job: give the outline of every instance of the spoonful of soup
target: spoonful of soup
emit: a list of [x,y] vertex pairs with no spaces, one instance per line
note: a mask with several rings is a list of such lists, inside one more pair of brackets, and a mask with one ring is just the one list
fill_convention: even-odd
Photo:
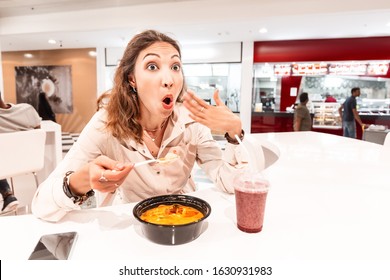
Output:
[[171,163],[177,159],[178,159],[179,156],[177,154],[169,152],[165,157],[158,158],[135,163],[134,166],[134,168],[144,165],[156,162],[156,163],[163,164],[167,164]]

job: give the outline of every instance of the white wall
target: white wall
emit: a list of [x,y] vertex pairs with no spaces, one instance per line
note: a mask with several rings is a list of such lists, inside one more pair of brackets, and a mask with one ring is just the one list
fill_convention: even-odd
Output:
[[242,47],[242,57],[241,88],[240,117],[242,122],[243,128],[247,133],[251,133],[250,127],[251,129],[251,114],[252,110],[251,105],[252,94],[253,66],[253,62],[254,42],[246,41],[248,42],[243,42]]
[[[204,44],[183,45],[181,48],[182,55],[182,59],[181,59],[183,63],[222,63],[237,62],[241,62],[241,42],[230,42],[226,43]],[[117,65],[123,55],[125,48],[115,47],[109,47],[105,49],[106,56],[105,58],[107,66],[113,66]]]

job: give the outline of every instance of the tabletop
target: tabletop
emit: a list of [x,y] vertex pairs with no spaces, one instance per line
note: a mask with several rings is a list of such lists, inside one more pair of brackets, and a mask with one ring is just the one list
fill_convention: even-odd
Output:
[[234,195],[223,193],[209,183],[203,183],[197,192],[187,194],[199,197],[210,203],[213,211],[204,224],[203,233],[195,240],[186,244],[173,246],[161,245],[150,242],[142,234],[139,222],[134,219],[132,212],[135,203],[70,212],[64,219],[57,223],[51,223],[40,220],[31,215],[0,217],[0,240],[8,240],[0,245],[0,259],[24,260],[28,258],[40,236],[44,234],[69,231],[77,231],[79,236],[72,255],[73,260],[135,259],[140,260],[157,259],[174,260],[179,258],[183,260],[247,260],[321,260],[390,261],[390,187],[388,178],[390,163],[390,154],[381,145],[334,135],[312,132],[291,132],[287,133],[274,133],[252,134],[260,143],[273,143],[269,149],[279,148],[279,158],[263,172],[268,179],[271,186],[267,200],[263,229],[261,233],[249,234],[237,229],[236,224]]

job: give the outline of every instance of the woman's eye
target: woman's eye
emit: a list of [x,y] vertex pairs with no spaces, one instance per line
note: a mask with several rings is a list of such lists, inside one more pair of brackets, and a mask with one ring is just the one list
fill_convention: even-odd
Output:
[[153,64],[149,64],[147,67],[147,69],[153,71],[158,69],[157,65]]
[[180,71],[181,67],[179,64],[176,64],[172,66],[172,69],[175,71]]

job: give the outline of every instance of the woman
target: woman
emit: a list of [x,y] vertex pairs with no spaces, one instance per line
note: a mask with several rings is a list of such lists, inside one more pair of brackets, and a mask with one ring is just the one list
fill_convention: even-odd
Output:
[[[156,31],[149,30],[135,36],[128,44],[114,77],[114,85],[107,105],[98,110],[82,132],[78,140],[54,172],[41,184],[34,197],[32,205],[33,213],[43,219],[54,221],[61,219],[68,211],[79,209],[84,200],[93,194],[92,190],[107,194],[103,202],[98,201],[98,205],[106,205],[110,198],[115,203],[124,203],[138,201],[151,196],[175,193],[179,194],[194,191],[195,185],[191,177],[191,171],[196,161],[202,167],[218,187],[227,192],[233,192],[233,178],[241,166],[240,147],[235,139],[235,135],[243,137],[241,120],[227,108],[220,99],[216,90],[214,97],[217,106],[212,106],[205,102],[190,91],[186,92],[179,44],[169,37]],[[156,158],[165,157],[168,153],[177,155],[178,159],[168,164],[151,164],[134,168],[134,163]],[[229,143],[224,152],[224,159],[218,144],[213,140],[210,130],[225,131]]]

